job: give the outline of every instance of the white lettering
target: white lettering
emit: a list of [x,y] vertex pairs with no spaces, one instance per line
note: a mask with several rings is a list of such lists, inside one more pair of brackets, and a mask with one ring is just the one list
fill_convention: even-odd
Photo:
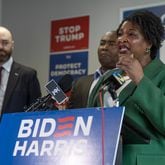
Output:
[[33,153],[36,157],[37,156],[39,155],[39,150],[38,141],[32,141],[32,142],[26,153],[26,156],[28,156]]
[[85,136],[89,136],[89,134],[90,132],[93,119],[93,116],[88,116],[87,122],[85,127],[85,121],[84,123],[83,117],[77,117],[77,119],[75,127],[74,134],[72,135],[77,136],[78,136],[78,135],[80,131],[80,126],[82,130],[82,131]]
[[37,136],[37,132],[39,127],[40,119],[37,119],[35,123],[34,130],[32,136],[32,137],[36,137]]
[[86,139],[81,139],[77,140],[69,140],[71,141],[65,140],[56,140],[56,142],[52,140],[45,140],[41,141],[35,140],[31,142],[25,141],[24,141],[21,145],[19,141],[16,142],[13,154],[13,156],[29,156],[32,154],[35,156],[63,156],[78,155],[82,155],[87,153],[88,146],[87,141]]
[[22,120],[21,123],[18,134],[18,138],[25,138],[29,136],[30,136],[30,135],[32,131],[31,126],[32,128],[33,122],[34,121],[30,119],[28,120]]
[[[39,133],[38,137],[47,137],[52,135],[55,131],[56,126],[56,122],[55,119],[50,118],[46,118],[41,121],[41,119],[36,119],[35,123],[32,119],[31,121],[31,119],[23,120],[21,122],[18,134],[18,138],[26,138],[31,136],[33,137],[37,137],[37,133]],[[41,127],[39,131],[39,126]],[[33,127],[34,125],[34,129]]]
[[54,155],[62,154],[65,150],[66,153],[65,149],[67,145],[67,141],[65,140],[58,140],[57,139],[56,144],[54,151]]
[[57,93],[60,92],[59,88],[57,87],[52,91],[53,95],[59,94]]
[[25,153],[27,145],[27,141],[24,141],[22,146],[21,146],[19,141],[16,141],[15,148],[14,149],[13,156],[15,156],[19,153],[16,152],[20,151],[22,153],[19,155],[24,156],[25,154]]
[[80,25],[76,25],[74,26],[70,26],[60,27],[59,29],[59,33],[60,35],[65,34],[72,33],[79,32],[81,29]]
[[63,35],[56,35],[55,38],[56,42],[58,43],[62,42],[60,43],[65,42],[78,41],[83,39],[84,37],[84,33],[80,32],[80,33],[69,34]]
[[[56,123],[54,119],[49,118],[47,119],[43,119],[43,122],[42,123],[40,132],[39,137],[48,137],[52,135],[55,131],[56,125]],[[48,131],[48,124],[50,126]],[[46,130],[47,127],[47,132]]]
[[42,148],[41,146],[41,151],[40,155],[43,156],[46,154],[49,156],[53,155],[52,154],[52,151],[54,147],[54,142],[50,140],[46,140],[48,141],[43,141]]

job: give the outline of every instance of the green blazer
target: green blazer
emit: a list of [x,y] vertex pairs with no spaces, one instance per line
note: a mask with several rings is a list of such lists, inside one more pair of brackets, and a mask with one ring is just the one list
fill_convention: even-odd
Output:
[[[123,164],[126,165],[165,165],[165,66],[159,59],[155,59],[148,65],[144,69],[144,76],[140,83],[137,86],[132,82],[127,86],[123,89],[119,96],[119,100],[120,106],[125,106],[125,116],[127,116],[140,125],[142,129],[150,135],[151,139],[149,144],[124,144],[123,149]],[[91,107],[96,106],[100,106],[97,95],[102,82],[106,80],[106,79],[111,73],[106,74],[102,80],[100,80],[92,92],[89,98],[88,102],[88,106]]]

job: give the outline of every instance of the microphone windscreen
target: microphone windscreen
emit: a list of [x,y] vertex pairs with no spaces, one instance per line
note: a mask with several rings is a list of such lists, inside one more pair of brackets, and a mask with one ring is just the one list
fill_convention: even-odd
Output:
[[119,89],[125,82],[124,78],[123,77],[123,71],[117,68],[115,69],[114,69],[108,77],[104,80],[103,84],[110,86],[109,87],[114,89],[115,90]]
[[59,81],[58,84],[60,87],[65,93],[69,91],[70,89],[71,91],[73,81],[73,77],[69,74],[64,75]]

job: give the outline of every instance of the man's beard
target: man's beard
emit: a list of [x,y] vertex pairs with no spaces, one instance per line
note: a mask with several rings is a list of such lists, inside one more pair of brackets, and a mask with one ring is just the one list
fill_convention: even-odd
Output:
[[10,58],[12,51],[7,52],[3,50],[0,50],[0,63],[4,63]]

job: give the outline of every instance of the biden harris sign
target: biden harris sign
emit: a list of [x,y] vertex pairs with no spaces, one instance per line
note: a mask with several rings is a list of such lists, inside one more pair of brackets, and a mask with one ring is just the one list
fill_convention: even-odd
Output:
[[101,165],[103,164],[108,165],[112,165],[115,161],[118,144],[124,111],[125,110],[121,107],[117,108],[106,108],[103,110],[99,108],[80,109],[74,110],[58,111],[36,112],[22,113],[8,114],[4,114],[1,120],[0,129],[1,133],[0,134],[0,164],[11,165],[81,165]]

